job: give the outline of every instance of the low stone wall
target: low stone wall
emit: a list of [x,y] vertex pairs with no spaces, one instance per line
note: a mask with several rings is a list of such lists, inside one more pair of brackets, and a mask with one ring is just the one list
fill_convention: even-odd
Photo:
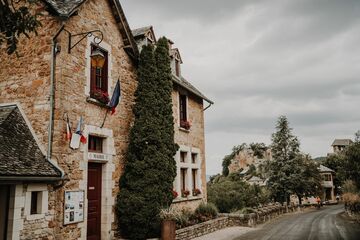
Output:
[[191,226],[184,228],[176,230],[176,239],[186,240],[187,239],[192,239],[221,229],[229,226],[229,218],[227,217],[218,217],[218,218],[208,221]]
[[285,206],[275,205],[257,209],[256,208],[255,213],[245,214],[227,214],[223,213],[219,214],[218,218],[205,222],[199,224],[176,230],[176,240],[186,240],[195,238],[227,227],[238,226],[254,227],[257,224],[263,223],[280,215],[288,212],[292,212],[297,211],[298,207],[294,206]]

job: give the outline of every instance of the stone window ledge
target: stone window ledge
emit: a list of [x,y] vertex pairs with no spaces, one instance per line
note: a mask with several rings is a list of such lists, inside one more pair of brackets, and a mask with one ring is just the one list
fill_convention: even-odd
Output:
[[200,200],[203,198],[200,196],[191,196],[186,198],[180,197],[179,197],[173,200],[173,203],[176,203],[188,201]]
[[91,96],[87,96],[86,101],[89,103],[91,103],[104,108],[110,109],[111,108],[107,105],[103,103],[102,103],[99,101],[95,99],[90,97]]
[[187,133],[190,133],[190,129],[188,130],[182,127],[179,127],[179,130]]

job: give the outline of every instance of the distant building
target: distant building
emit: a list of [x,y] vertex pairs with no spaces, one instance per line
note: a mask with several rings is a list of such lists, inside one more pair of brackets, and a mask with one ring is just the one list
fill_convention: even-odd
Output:
[[334,153],[338,153],[342,151],[348,146],[352,144],[354,142],[350,139],[335,139],[331,146],[332,146],[333,150]]
[[333,179],[335,172],[331,169],[322,165],[320,165],[319,168],[320,174],[322,178],[321,187],[322,185],[322,196],[320,196],[321,200],[324,201],[335,201],[334,191],[335,187],[333,181]]

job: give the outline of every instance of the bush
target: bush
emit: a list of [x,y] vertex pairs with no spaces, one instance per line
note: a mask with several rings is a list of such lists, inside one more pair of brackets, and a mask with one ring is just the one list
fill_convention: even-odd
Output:
[[357,187],[353,181],[351,180],[346,180],[345,182],[344,180],[343,188],[344,189],[342,189],[344,193],[357,193],[358,191]]
[[269,193],[264,187],[260,187],[256,185],[252,186],[242,180],[238,174],[231,174],[227,177],[218,177],[215,181],[208,183],[208,201],[215,204],[219,211],[225,213],[234,212],[241,209],[245,207],[256,207],[260,204],[264,204],[269,202]]
[[177,212],[176,217],[176,227],[177,229],[186,227],[192,224],[192,219],[193,214],[190,209],[185,208]]
[[255,213],[256,211],[255,210],[251,208],[246,207],[240,210],[235,212],[237,214],[246,214]]
[[194,217],[200,222],[202,222],[210,220],[216,218],[218,213],[218,209],[216,207],[213,203],[206,203],[202,202],[196,209],[194,213]]
[[345,208],[350,211],[356,213],[360,213],[360,195],[358,194],[350,193],[346,193],[343,195],[343,199],[345,203]]

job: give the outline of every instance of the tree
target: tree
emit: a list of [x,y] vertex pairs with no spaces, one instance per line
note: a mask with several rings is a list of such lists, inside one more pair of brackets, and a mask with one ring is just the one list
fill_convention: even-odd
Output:
[[7,46],[7,53],[10,54],[14,53],[16,51],[18,42],[21,35],[25,35],[27,38],[31,38],[29,34],[33,32],[37,35],[36,29],[41,25],[37,18],[40,14],[38,13],[32,14],[27,6],[27,5],[36,3],[38,0],[0,0],[0,48],[4,42]]
[[120,180],[120,191],[117,200],[117,214],[119,222],[119,227],[123,236],[132,239],[144,239],[150,237],[158,236],[160,232],[160,222],[159,213],[161,208],[169,207],[173,199],[172,192],[172,185],[176,175],[176,164],[174,157],[178,147],[174,142],[174,122],[172,112],[172,104],[171,95],[172,87],[170,63],[168,44],[166,38],[162,38],[158,42],[155,52],[151,45],[143,47],[140,57],[138,72],[138,85],[135,95],[136,99],[133,111],[135,118],[134,124],[130,132],[130,136],[128,150],[126,156],[125,170]]
[[273,159],[273,161],[269,161],[269,178],[268,185],[270,189],[275,200],[284,202],[285,201],[289,202],[290,194],[293,193],[293,187],[289,183],[291,182],[292,178],[296,178],[297,171],[294,168],[296,164],[296,158],[300,151],[299,148],[300,144],[297,138],[292,134],[292,130],[289,126],[288,119],[284,116],[280,116],[277,122],[276,128],[276,132],[272,134],[272,143],[271,147]]
[[357,141],[346,148],[344,149],[343,156],[343,167],[342,172],[344,179],[348,180],[352,180],[354,182],[358,189],[360,189],[360,142]]
[[321,189],[321,181],[322,181],[319,169],[317,164],[311,159],[309,155],[298,154],[293,160],[293,169],[294,171],[290,180],[289,185],[292,189],[292,192],[297,195],[300,205],[302,202],[302,197],[307,196],[315,196],[320,195]]

